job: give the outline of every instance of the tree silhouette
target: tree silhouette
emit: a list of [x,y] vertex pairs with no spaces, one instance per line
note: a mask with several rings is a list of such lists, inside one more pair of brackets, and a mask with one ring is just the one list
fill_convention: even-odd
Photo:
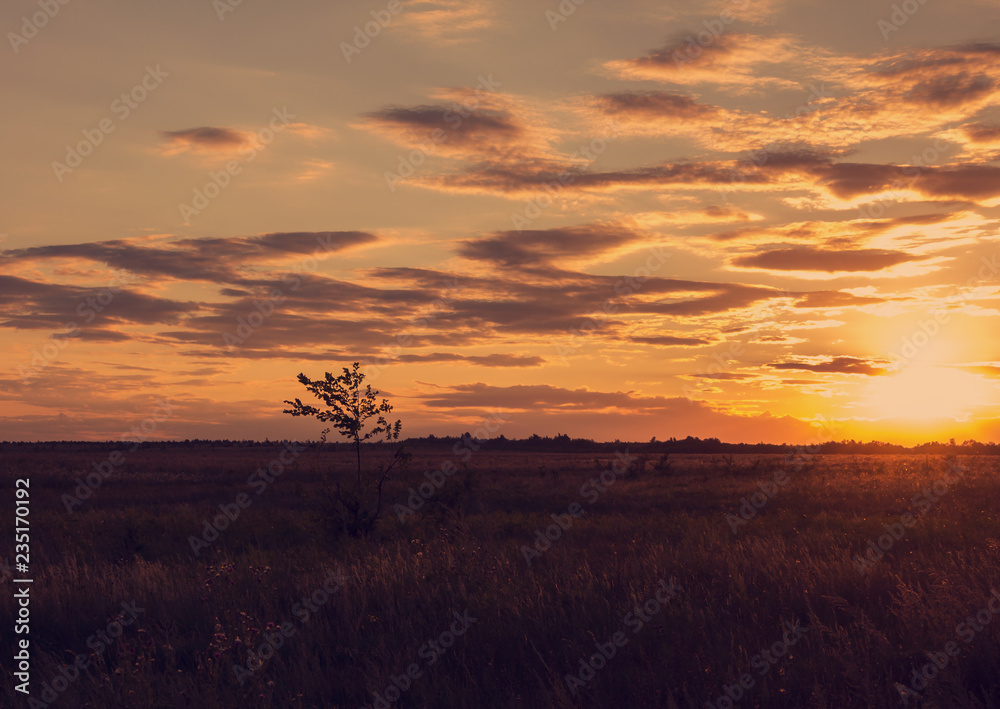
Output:
[[[361,443],[383,436],[386,443],[398,440],[401,430],[401,421],[389,422],[385,416],[393,410],[387,399],[377,400],[379,392],[368,385],[361,389],[366,375],[360,371],[360,363],[354,362],[352,368],[344,367],[341,375],[335,377],[327,371],[323,379],[312,380],[303,373],[298,374],[298,381],[325,405],[325,409],[302,403],[300,399],[284,400],[292,407],[282,412],[295,416],[312,416],[332,426],[323,430],[321,441],[325,441],[331,427],[353,443],[356,463],[356,494],[352,496],[345,494],[337,483],[334,491],[327,491],[344,529],[353,536],[368,534],[374,526],[381,512],[383,487],[394,467],[408,461],[410,456],[398,447],[388,464],[382,465],[369,486],[373,490],[366,490],[362,468]],[[376,497],[372,502],[367,500],[372,494]]]

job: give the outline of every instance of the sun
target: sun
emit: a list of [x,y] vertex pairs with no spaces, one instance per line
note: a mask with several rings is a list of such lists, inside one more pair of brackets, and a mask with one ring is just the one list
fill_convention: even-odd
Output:
[[967,420],[975,407],[990,403],[984,380],[980,376],[945,366],[910,366],[892,374],[877,378],[869,386],[866,392],[865,407],[875,418],[919,422],[948,419],[959,421]]

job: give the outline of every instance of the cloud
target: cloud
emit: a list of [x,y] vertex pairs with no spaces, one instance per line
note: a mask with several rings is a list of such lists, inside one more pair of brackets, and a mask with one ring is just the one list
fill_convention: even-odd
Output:
[[429,354],[410,354],[400,355],[392,358],[389,364],[395,362],[406,363],[466,362],[474,365],[486,367],[518,368],[523,367],[535,367],[546,363],[545,359],[539,356],[527,356],[508,354],[474,355],[465,355],[454,353],[431,353]]
[[250,264],[277,265],[302,256],[320,258],[352,248],[373,244],[379,239],[368,232],[347,232],[282,232],[243,237],[200,239],[184,239],[154,243],[141,239],[116,240],[76,244],[33,247],[4,251],[0,257],[0,267],[22,261],[57,259],[81,259],[105,264],[110,267],[148,276],[238,284],[244,281],[245,267]]
[[424,401],[425,405],[434,408],[488,408],[558,411],[582,408],[592,411],[612,409],[649,408],[662,410],[677,402],[684,403],[685,399],[670,399],[661,396],[645,397],[637,395],[633,392],[601,392],[580,388],[572,390],[549,385],[519,385],[499,387],[481,383],[451,386],[445,393],[437,393]]
[[781,370],[802,370],[827,373],[858,374],[868,376],[880,376],[889,373],[885,368],[876,366],[867,360],[853,357],[843,356],[832,358],[824,362],[797,361],[772,363],[767,366]]
[[484,382],[437,388],[421,396],[423,405],[433,410],[455,411],[457,416],[469,411],[501,410],[509,420],[504,425],[505,436],[517,436],[548,429],[545,423],[558,415],[559,426],[581,436],[590,436],[600,440],[616,437],[626,440],[647,440],[652,434],[660,438],[685,436],[716,437],[730,441],[768,441],[772,442],[803,441],[815,434],[810,425],[791,417],[776,417],[767,413],[746,416],[714,410],[705,403],[681,397],[648,396],[635,391],[604,392],[581,388],[571,389],[548,385],[492,386]]
[[[619,111],[624,129],[633,135],[681,135],[714,150],[737,152],[768,146],[770,151],[798,146],[840,150],[868,141],[935,134],[931,140],[967,141],[968,137],[950,127],[1000,103],[1000,70],[991,51],[982,46],[967,45],[922,49],[887,50],[875,55],[838,54],[818,47],[806,48],[787,38],[764,38],[730,32],[717,37],[706,47],[700,47],[694,37],[686,37],[638,59],[611,62],[605,67],[622,78],[654,80],[692,86],[703,84],[745,92],[770,82],[783,82],[779,88],[801,91],[802,98],[787,111],[738,110],[693,102],[693,98],[665,92],[658,110],[655,95],[596,99],[595,108],[606,111]],[[822,82],[815,82],[811,76],[823,76]],[[802,75],[801,84],[792,78]],[[776,74],[767,73],[773,65]]]
[[698,209],[681,209],[634,213],[630,214],[631,220],[640,226],[650,229],[661,226],[668,225],[678,228],[685,228],[697,226],[702,224],[725,223],[741,223],[759,221],[763,219],[761,214],[749,212],[732,205],[711,205]]
[[794,61],[809,62],[808,54],[791,40],[780,36],[768,37],[732,32],[717,34],[700,29],[701,36],[707,35],[713,38],[706,44],[696,39],[697,33],[680,37],[671,43],[637,58],[607,62],[604,66],[612,75],[631,80],[648,80],[685,85],[710,84],[726,87],[756,87],[787,88],[798,87],[795,82],[776,76],[767,76],[761,67]]
[[712,344],[713,340],[693,337],[673,336],[664,336],[634,336],[630,338],[631,342],[669,347],[672,346],[681,346],[685,347],[696,346],[700,346]]
[[328,174],[335,166],[333,162],[315,159],[312,159],[304,161],[302,171],[297,175],[295,179],[300,182],[312,182]]
[[447,44],[474,40],[480,31],[492,27],[495,23],[496,11],[492,2],[485,0],[408,0],[404,6],[404,12],[400,14],[399,27],[410,35],[414,35],[423,40],[439,44]]
[[996,86],[995,80],[985,75],[969,75],[965,73],[946,77],[938,77],[917,83],[904,94],[904,99],[912,103],[916,103],[934,108],[946,108],[963,105],[988,95],[992,93]]
[[858,296],[844,291],[814,291],[803,295],[794,305],[798,308],[832,308],[867,305],[885,302],[884,298],[864,296]]
[[738,3],[731,0],[718,0],[713,9],[721,13],[729,12],[739,20],[756,24],[765,23],[781,10],[786,0],[742,0]]
[[842,250],[798,246],[790,248],[769,250],[761,253],[737,257],[733,261],[734,265],[782,271],[817,271],[829,273],[840,272],[868,272],[882,270],[903,263],[922,260],[928,257],[907,254],[902,252],[872,249]]
[[716,117],[723,112],[719,107],[699,103],[692,97],[682,94],[660,91],[643,91],[614,93],[596,97],[595,104],[605,114],[621,120],[636,117],[674,124]]
[[597,224],[575,227],[568,227],[545,230],[529,230],[500,232],[485,238],[462,242],[458,250],[459,254],[470,259],[497,262],[506,267],[519,266],[537,266],[546,263],[604,255],[636,242],[642,237],[637,232],[616,224]]
[[424,105],[413,107],[388,107],[364,115],[372,129],[394,136],[405,145],[433,143],[436,130],[443,138],[437,143],[445,143],[441,150],[458,151],[464,154],[471,152],[483,156],[505,152],[508,144],[513,142],[522,135],[522,128],[510,113],[488,109],[478,110],[465,116],[450,107]]
[[968,124],[962,127],[962,131],[972,143],[983,144],[991,144],[1000,142],[1000,125],[976,122]]
[[[124,288],[112,290],[101,288],[86,288],[33,281],[16,276],[0,275],[0,327],[33,330],[39,329],[64,330],[66,323],[74,323],[86,330],[92,322],[105,326],[107,321],[138,324],[177,324],[186,316],[199,310],[201,305],[194,302],[182,302],[148,295]],[[103,336],[105,340],[121,339],[112,332],[104,330]],[[100,339],[102,335],[94,332],[89,339]]]
[[231,128],[213,127],[201,127],[172,131],[164,131],[160,134],[165,138],[166,144],[163,154],[171,155],[184,152],[189,152],[199,154],[208,154],[218,152],[234,152],[250,144],[253,134]]
[[549,128],[542,113],[530,107],[527,101],[498,91],[499,82],[481,78],[477,87],[445,88],[434,91],[431,97],[443,102],[413,106],[388,106],[363,114],[364,121],[353,127],[374,133],[407,148],[422,150],[425,158],[430,156],[461,160],[486,166],[531,163],[553,164],[563,168],[575,161],[554,151],[552,147],[559,133]]

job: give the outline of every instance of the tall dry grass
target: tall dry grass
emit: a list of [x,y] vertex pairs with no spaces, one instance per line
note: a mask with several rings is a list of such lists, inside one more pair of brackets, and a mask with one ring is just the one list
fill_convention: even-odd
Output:
[[[67,515],[59,499],[96,453],[22,449],[4,452],[3,489],[18,475],[32,479],[32,695],[79,653],[89,654],[92,666],[59,695],[54,707],[354,707],[368,704],[414,662],[423,670],[393,707],[702,707],[747,672],[756,680],[739,707],[902,707],[896,682],[909,683],[912,670],[956,637],[955,626],[986,605],[992,589],[1000,589],[997,459],[965,458],[968,473],[863,577],[849,559],[912,506],[911,497],[943,474],[942,459],[820,457],[796,472],[759,514],[734,534],[724,516],[784,464],[780,458],[672,456],[668,471],[649,466],[635,480],[618,479],[592,504],[581,496],[581,486],[596,475],[592,455],[482,453],[445,485],[433,503],[403,525],[390,516],[370,539],[332,539],[324,532],[317,493],[323,468],[341,464],[335,453],[314,462],[307,456],[283,475],[197,559],[187,543],[217,506],[248,490],[246,477],[275,453],[258,449],[195,449],[183,455],[142,448],[75,513]],[[921,707],[1000,707],[1000,615],[927,685]],[[625,615],[651,597],[659,580],[674,577],[683,590],[615,655],[577,695],[568,691],[564,678],[623,626]],[[575,501],[587,511],[529,568],[519,548]],[[288,622],[296,631],[241,687],[232,665],[243,665],[275,625]],[[781,638],[785,621],[809,627],[803,639],[763,677],[750,667],[754,656]],[[431,666],[419,650],[464,610],[478,620]],[[87,647],[87,640],[132,601],[145,610],[102,654]],[[390,504],[405,501],[408,488],[451,453],[419,455],[407,476],[389,491]],[[303,623],[295,606],[322,587],[329,570],[342,572],[344,584]],[[14,691],[10,665],[14,635],[0,633],[3,706],[28,706]],[[15,614],[11,583],[3,581],[0,605],[4,618]]]

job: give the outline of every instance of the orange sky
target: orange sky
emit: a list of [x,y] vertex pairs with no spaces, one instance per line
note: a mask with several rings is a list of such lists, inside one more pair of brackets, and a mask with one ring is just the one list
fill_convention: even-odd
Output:
[[126,4],[99,0],[50,7],[31,2],[6,3],[0,13],[8,45],[0,73],[5,92],[0,183],[0,314],[6,362],[0,377],[3,439],[109,439],[143,425],[148,438],[316,438],[317,424],[281,415],[283,399],[304,394],[295,375],[321,376],[359,359],[403,420],[405,436],[473,430],[501,410],[507,437],[539,433],[630,440],[692,435],[733,441],[804,442],[814,439],[873,438],[905,443],[952,438],[1000,441],[1000,360],[995,333],[1000,322],[1000,45],[983,32],[1000,20],[1000,7],[986,1],[840,3],[722,0],[715,3],[425,0],[267,3],[260,0]]

